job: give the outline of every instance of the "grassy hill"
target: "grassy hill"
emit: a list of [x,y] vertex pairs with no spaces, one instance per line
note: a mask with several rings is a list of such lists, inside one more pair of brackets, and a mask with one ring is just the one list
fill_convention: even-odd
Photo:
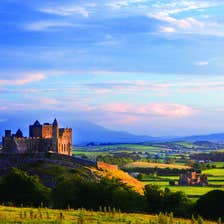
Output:
[[143,194],[144,184],[128,174],[128,173],[121,170],[116,167],[118,166],[109,165],[105,163],[98,163],[98,169],[92,169],[92,170],[97,176],[102,177],[113,178],[117,179],[131,187],[137,192],[141,194]]
[[171,164],[157,163],[141,162],[132,162],[134,163],[130,163],[124,166],[124,168],[132,169],[133,168],[158,168],[163,169],[167,168],[174,169],[189,169],[192,167],[183,165],[175,164]]
[[[56,210],[45,208],[20,208],[12,207],[0,206],[0,223],[20,223],[24,224],[28,223],[39,224],[46,223],[44,224],[52,223],[56,223],[67,224],[71,223],[84,224],[110,224],[114,223],[119,224],[149,224],[147,223],[155,224],[159,223],[168,224],[187,224],[193,223],[198,224],[204,222],[201,220],[196,220],[178,219],[171,216],[160,215],[158,216],[152,215],[138,214],[130,213],[130,214],[113,211],[108,211],[108,207],[104,209],[108,212],[97,212],[82,210],[75,210],[71,209],[65,210]],[[212,224],[213,222],[205,221],[204,223]]]
[[[59,179],[63,179],[71,177],[73,175],[78,174],[87,180],[98,180],[103,177],[113,178],[118,179],[122,182],[133,188],[138,192],[143,193],[144,184],[117,168],[116,169],[112,169],[113,166],[106,164],[102,167],[98,167],[97,164],[92,162],[88,163],[87,161],[79,159],[69,159],[68,157],[47,155],[37,159],[31,160],[28,155],[20,155],[20,159],[15,163],[13,163],[15,158],[13,156],[11,159],[12,164],[8,168],[15,166],[25,171],[29,174],[38,176],[43,184],[48,187],[54,187]],[[5,159],[2,157],[0,157],[0,175],[4,175],[5,169],[5,165],[1,166],[1,162]],[[51,156],[50,159],[47,157]]]

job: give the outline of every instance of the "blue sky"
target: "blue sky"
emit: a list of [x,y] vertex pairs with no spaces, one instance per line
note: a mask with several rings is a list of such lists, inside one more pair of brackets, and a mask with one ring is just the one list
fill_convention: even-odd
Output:
[[224,102],[224,15],[224,2],[219,0],[119,0],[95,0],[75,1],[70,0],[58,1],[42,0],[36,1],[14,0],[1,0],[0,9],[0,122],[9,119],[8,114],[37,114],[38,118],[44,120],[58,116],[61,120],[72,119],[90,121],[111,129],[127,131],[138,134],[146,134],[154,136],[199,134],[224,131]]

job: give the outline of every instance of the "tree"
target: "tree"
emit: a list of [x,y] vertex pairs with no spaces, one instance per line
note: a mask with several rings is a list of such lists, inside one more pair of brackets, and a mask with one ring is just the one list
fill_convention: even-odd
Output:
[[175,186],[175,181],[174,180],[170,180],[169,183],[170,186]]
[[164,192],[160,189],[158,185],[156,185],[148,184],[150,185],[146,185],[144,190],[144,194],[146,198],[147,204],[147,209],[149,213],[159,213],[161,211],[163,200],[163,196]]
[[114,208],[129,212],[136,211],[144,211],[144,197],[140,195],[133,190],[129,187],[115,179],[102,178],[99,182],[95,181],[84,180],[83,178],[76,176],[60,181],[52,191],[51,198],[52,198],[53,206],[56,208],[66,208],[69,206],[73,208],[82,208],[97,210],[101,207],[107,207]]
[[48,200],[49,189],[43,186],[40,181],[38,177],[28,175],[27,173],[16,168],[13,168],[1,179],[0,184],[0,202],[10,202],[16,205],[20,205],[22,204],[28,206],[37,206],[41,205],[41,203],[47,204]]
[[190,200],[189,200],[184,192],[180,191],[174,192],[169,191],[171,190],[166,190],[168,188],[166,188],[164,194],[163,201],[163,211],[166,212],[170,213],[171,212],[176,216],[185,217],[190,214],[189,210],[190,211],[192,204]]
[[191,213],[192,204],[191,202],[184,193],[180,191],[178,192],[171,192],[169,188],[165,188],[165,190],[164,191],[160,189],[158,185],[146,185],[145,190],[145,195],[147,203],[147,208],[149,213],[157,213],[157,214],[161,212],[167,213],[172,212],[174,215],[179,216],[185,216],[185,217]]
[[83,180],[79,175],[75,175],[71,178],[67,178],[59,180],[59,181],[51,193],[51,200],[53,204],[53,207],[58,208],[66,208],[69,206],[73,208],[79,208],[79,206],[81,207],[79,198],[80,194],[79,192],[81,189],[81,184]]
[[224,209],[223,205],[224,201],[224,191],[222,190],[213,190],[203,195],[197,200],[196,205],[197,212],[201,215],[206,218],[218,219],[219,217],[224,218]]

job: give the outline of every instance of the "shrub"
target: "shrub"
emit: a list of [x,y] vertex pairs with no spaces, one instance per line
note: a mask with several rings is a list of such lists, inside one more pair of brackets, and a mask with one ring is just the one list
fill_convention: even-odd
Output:
[[170,180],[169,183],[170,186],[175,186],[175,181],[174,180]]
[[149,213],[156,213],[163,212],[168,213],[172,212],[175,216],[185,217],[191,214],[192,203],[183,192],[179,191],[180,192],[171,192],[168,187],[167,189],[166,187],[164,191],[159,188],[159,186],[150,184],[151,185],[146,185],[145,190],[145,195],[147,203],[147,209]]
[[92,181],[88,181],[78,176],[73,177],[59,182],[53,190],[51,196],[54,208],[67,208],[69,204],[73,208],[82,208],[98,210],[100,208],[114,208],[119,209],[123,211],[144,211],[144,197],[140,195],[122,183],[114,179],[110,180],[111,179],[101,178],[100,182]]
[[15,168],[12,168],[2,179],[0,182],[0,202],[2,203],[6,202],[10,202],[18,206],[22,204],[26,206],[37,206],[41,205],[41,203],[47,204],[48,200],[49,189],[43,186],[40,181],[38,177],[29,175],[25,172]]
[[196,205],[196,209],[199,214],[206,218],[218,219],[219,217],[224,218],[224,209],[223,205],[224,199],[224,191],[222,190],[213,190],[203,195],[197,200]]

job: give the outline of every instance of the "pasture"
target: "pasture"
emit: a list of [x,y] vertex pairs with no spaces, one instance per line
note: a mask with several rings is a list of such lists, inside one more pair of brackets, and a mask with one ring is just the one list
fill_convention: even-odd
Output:
[[[198,197],[212,190],[219,189],[224,190],[224,175],[222,175],[224,171],[224,169],[212,169],[210,170],[206,170],[202,172],[208,174],[209,174],[214,176],[208,176],[208,180],[209,186],[178,186],[177,183],[178,185],[179,176],[157,176],[153,177],[152,175],[143,175],[142,177],[142,181],[145,185],[148,184],[154,184],[158,185],[163,189],[167,187],[172,191],[182,191],[186,193],[189,197],[194,197],[192,198]],[[175,186],[170,186],[169,183],[170,180],[175,181]]]
[[205,174],[209,176],[223,177],[224,179],[224,169],[207,169],[209,170],[205,170],[204,169],[203,174]]
[[[120,212],[110,208],[102,208],[102,211],[96,212],[92,211],[80,210],[66,209],[68,210],[60,210],[44,208],[20,208],[12,207],[0,206],[0,224],[13,223],[17,223],[26,224],[30,223],[41,224],[43,223],[48,224],[52,223],[59,224],[67,224],[71,223],[84,224],[118,224],[154,224],[164,223],[175,224],[188,224],[192,223],[192,220],[186,219],[174,218],[168,215],[152,215],[140,214],[128,213],[130,214]],[[215,222],[204,221],[204,223],[211,224]],[[202,220],[194,221],[195,224],[199,223]]]
[[211,166],[215,166],[215,168],[224,168],[224,162],[209,162],[209,163]]
[[73,153],[80,152],[88,152],[92,153],[103,152],[111,153],[118,152],[125,152],[129,153],[136,152],[142,152],[142,153],[146,152],[150,154],[160,153],[160,150],[164,150],[164,146],[156,146],[137,144],[115,144],[113,145],[101,145],[93,146],[77,147],[73,147]]
[[130,163],[124,166],[124,168],[130,169],[135,168],[159,168],[163,169],[167,168],[174,169],[190,169],[191,167],[185,165],[175,164],[171,164],[157,163],[153,163],[137,161],[137,162]]
[[182,191],[187,195],[190,197],[194,197],[192,198],[198,197],[212,190],[219,189],[220,189],[224,190],[224,187],[200,186],[180,186],[176,185],[174,186],[170,186],[168,181],[159,181],[153,180],[155,181],[143,181],[143,182],[145,185],[150,184],[155,184],[160,186],[162,190],[163,189],[168,188],[172,191],[176,192],[177,191]]

